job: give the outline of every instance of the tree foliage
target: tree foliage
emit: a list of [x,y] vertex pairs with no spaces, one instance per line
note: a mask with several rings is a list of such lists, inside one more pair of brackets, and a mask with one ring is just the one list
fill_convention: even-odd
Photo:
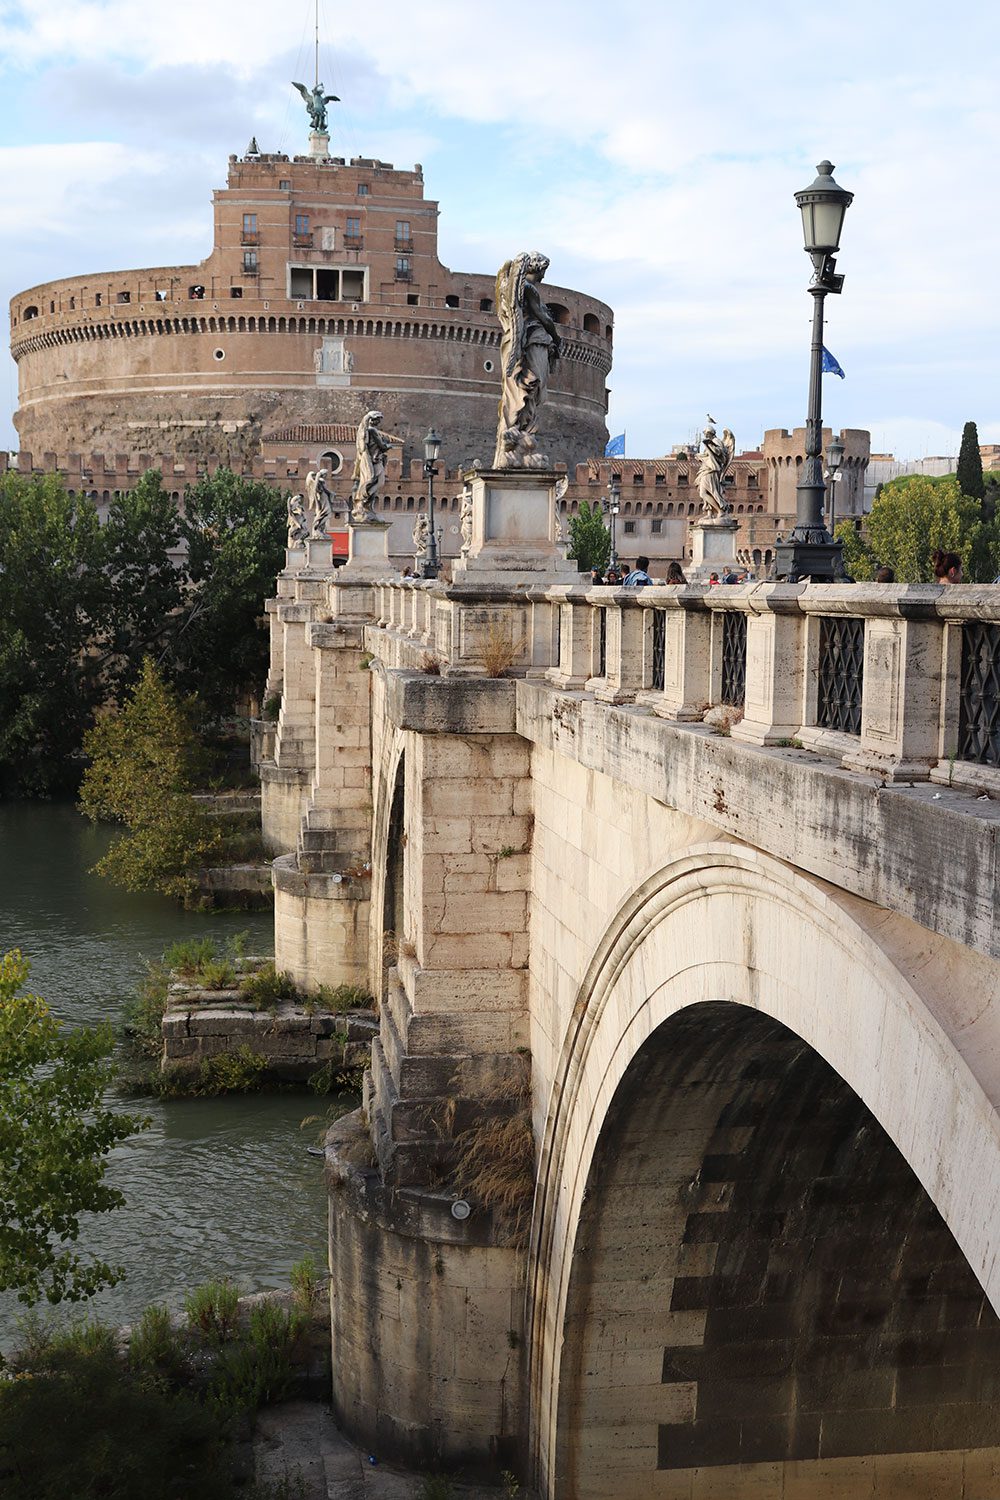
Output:
[[977,426],[974,421],[965,422],[963,430],[957,466],[956,477],[960,493],[966,496],[981,500],[984,494],[984,480]]
[[89,647],[101,629],[103,543],[95,507],[84,496],[69,497],[57,476],[29,480],[13,472],[0,476],[0,793],[20,789],[32,794],[46,793],[73,779],[75,758],[101,692],[99,663]]
[[266,676],[269,650],[263,615],[263,603],[275,590],[276,577],[284,563],[286,509],[284,497],[261,482],[243,480],[225,468],[188,489],[185,496],[184,536],[187,548],[187,599],[171,641],[167,671],[183,693],[196,693],[203,705],[216,712],[230,712],[235,699],[258,688]]
[[0,1290],[15,1289],[21,1302],[79,1300],[120,1279],[121,1270],[76,1251],[81,1214],[107,1212],[124,1204],[123,1195],[104,1181],[108,1153],[145,1123],[137,1116],[110,1111],[102,1100],[111,1075],[112,1029],[69,1029],[60,1024],[40,997],[22,991],[30,966],[17,950],[0,956]]
[[597,567],[603,571],[608,564],[611,543],[610,532],[605,524],[600,506],[584,500],[580,504],[578,515],[569,517],[569,531],[571,544],[568,555],[577,560],[582,571],[590,571]]
[[1000,570],[1000,527],[983,521],[978,501],[960,493],[956,477],[905,476],[887,483],[875,500],[860,536],[849,521],[837,526],[837,537],[844,542],[844,564],[849,575],[859,580],[872,579],[880,566],[892,567],[899,583],[933,581],[932,551],[939,549],[957,552],[961,558],[966,582],[990,581]]
[[221,823],[204,812],[191,796],[198,779],[199,747],[190,719],[176,693],[166,685],[150,658],[145,659],[139,680],[122,710],[103,717],[86,735],[84,745],[90,760],[81,784],[80,808],[89,818],[121,822],[128,831],[114,842],[94,869],[128,890],[151,890],[186,899],[194,888],[190,872],[210,862],[225,843]]
[[147,471],[132,490],[113,500],[102,533],[103,550],[101,650],[106,686],[115,699],[135,678],[147,653],[159,658],[169,651],[186,593],[186,571],[181,565],[184,526],[176,503],[164,488],[158,471]]
[[120,702],[149,654],[183,693],[197,693],[206,713],[225,716],[263,681],[267,667],[267,640],[262,621],[264,600],[271,594],[284,556],[284,498],[268,487],[221,470],[188,489],[180,511],[155,470],[144,474],[133,489],[113,501],[104,527],[87,496],[69,497],[58,476],[31,478],[5,473],[0,481],[0,793],[46,794],[77,784],[82,738],[102,704]]

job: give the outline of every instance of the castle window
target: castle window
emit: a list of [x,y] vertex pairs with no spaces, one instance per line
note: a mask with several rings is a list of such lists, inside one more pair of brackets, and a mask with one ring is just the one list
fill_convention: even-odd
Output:
[[409,256],[397,256],[395,264],[395,280],[408,281],[412,279],[412,265]]
[[244,241],[256,242],[258,230],[257,213],[244,213],[242,217],[242,233]]
[[129,291],[120,291],[117,295],[116,300],[118,304],[128,304],[131,300],[131,295]]
[[585,314],[583,322],[584,330],[592,334],[599,335],[601,330],[600,320],[594,314]]
[[395,228],[395,248],[398,250],[412,250],[413,246],[411,234],[411,226],[409,221],[396,221]]
[[[245,273],[256,273],[258,266],[258,256],[256,250],[246,250],[243,254],[243,269]],[[199,295],[204,296],[204,291],[202,290]]]
[[636,530],[636,522],[633,520],[626,520],[624,523],[624,534],[634,534]]
[[[95,294],[95,306],[98,307],[102,306],[103,299],[102,294],[99,292]],[[37,316],[37,309],[35,309],[31,316]],[[29,315],[27,312],[25,316]]]
[[640,486],[644,484],[644,474],[640,471],[638,471],[633,474],[633,485],[638,485]]
[[651,523],[651,530],[652,534],[657,535],[661,534],[662,530],[662,520],[658,519],[653,519]]
[[294,231],[297,236],[303,236],[309,234],[309,214],[297,213],[295,216],[295,229]]
[[460,305],[460,300],[458,296],[453,294],[448,294],[445,298],[445,307],[457,309]]
[[747,474],[747,487],[756,489],[758,486],[758,476],[756,472],[751,472]]
[[56,309],[55,308],[55,303],[53,299],[50,303],[50,314],[54,314]]
[[570,321],[570,316],[569,309],[560,303],[548,302],[548,309],[554,321],[558,324],[568,324]]
[[419,294],[411,294],[413,293],[407,295],[407,306],[419,306]]
[[214,349],[214,357],[216,361],[221,361],[225,359],[225,354],[224,350],[220,349]]
[[661,485],[665,484],[666,475],[662,473],[657,473],[655,476],[655,482],[657,485]]
[[71,295],[69,299],[69,306],[70,310],[74,310],[76,307],[76,297]]
[[366,183],[359,183],[357,189],[358,196],[368,196],[370,191],[369,185]]
[[39,315],[39,310],[37,306],[29,305],[23,310],[23,318],[25,321],[37,318]]
[[[230,293],[231,298],[238,299],[242,298],[243,294],[243,288],[240,286],[231,286]],[[160,299],[160,294],[158,294],[158,299]]]
[[279,182],[279,190],[284,191],[291,191],[291,181],[287,179],[281,179]]
[[362,244],[361,227],[361,220],[359,216],[348,216],[346,220],[346,226],[344,243],[346,247],[355,248],[360,248]]
[[678,486],[686,486],[688,483],[688,474],[685,472],[678,472],[677,477],[677,482]]
[[485,297],[480,299],[479,306],[479,310],[482,312],[488,312],[492,311],[493,304],[491,298]]

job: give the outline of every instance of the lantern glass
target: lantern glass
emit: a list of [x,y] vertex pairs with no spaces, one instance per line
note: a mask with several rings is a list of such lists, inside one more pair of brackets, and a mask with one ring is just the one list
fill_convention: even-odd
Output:
[[835,437],[829,444],[827,450],[827,465],[830,472],[835,473],[841,468],[844,456],[844,445],[841,439]]
[[810,186],[795,195],[802,215],[804,246],[808,253],[834,254],[838,249],[846,210],[852,201],[853,194],[841,188],[832,177],[833,167],[829,161],[819,163],[816,179]]
[[442,445],[442,439],[438,436],[432,427],[424,438],[424,445],[425,459],[431,463],[436,462]]

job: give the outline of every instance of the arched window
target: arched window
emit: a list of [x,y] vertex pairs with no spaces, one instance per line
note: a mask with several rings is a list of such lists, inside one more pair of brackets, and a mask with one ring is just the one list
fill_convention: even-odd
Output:
[[599,335],[601,330],[600,321],[596,315],[588,313],[584,316],[583,325],[585,331],[595,335]]
[[25,321],[37,318],[39,315],[39,310],[37,306],[33,305],[30,305],[24,308],[22,316],[23,320]]
[[322,454],[318,461],[319,466],[326,469],[331,476],[339,473],[343,466],[343,458],[341,454],[335,451],[331,450]]
[[460,300],[458,296],[454,294],[448,294],[445,298],[445,306],[449,308],[456,309],[460,307]]
[[554,321],[558,324],[568,324],[570,321],[570,316],[569,309],[560,303],[550,302],[546,305]]

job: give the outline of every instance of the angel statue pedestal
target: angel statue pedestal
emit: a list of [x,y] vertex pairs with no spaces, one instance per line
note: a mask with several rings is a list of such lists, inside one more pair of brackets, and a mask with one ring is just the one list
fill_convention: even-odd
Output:
[[332,540],[327,536],[323,537],[311,536],[306,541],[307,566],[311,570],[329,571],[333,568],[332,555]]
[[348,562],[339,571],[339,577],[345,578],[350,577],[383,578],[393,575],[396,570],[390,565],[388,557],[388,537],[391,523],[373,519],[362,522],[348,522]]
[[317,130],[311,130],[309,136],[309,156],[314,159],[326,159],[330,153],[330,136],[328,132]]
[[704,516],[691,524],[692,547],[692,563],[685,571],[689,582],[708,582],[713,571],[721,577],[725,572],[736,568],[736,537],[739,527],[738,521],[730,515]]
[[551,471],[512,468],[499,470],[475,469],[465,473],[466,495],[463,512],[463,551],[453,567],[453,583],[474,586],[502,576],[505,586],[514,586],[512,575],[522,575],[526,585],[576,581],[579,575],[576,563],[567,559],[568,540],[564,537],[558,503],[566,487],[566,475]]

